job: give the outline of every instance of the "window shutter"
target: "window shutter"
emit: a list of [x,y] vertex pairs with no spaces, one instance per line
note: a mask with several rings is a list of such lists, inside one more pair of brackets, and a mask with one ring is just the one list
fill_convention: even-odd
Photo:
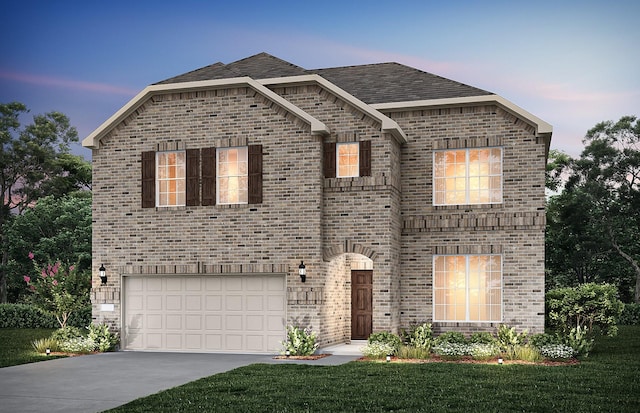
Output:
[[216,199],[216,148],[212,147],[210,148],[204,148],[201,150],[202,158],[202,206],[210,206],[215,205]]
[[199,149],[186,149],[186,206],[195,206],[199,205],[199,176],[200,162],[199,157],[200,153]]
[[258,204],[262,203],[263,197],[263,187],[262,145],[248,145],[248,204]]
[[324,166],[325,178],[332,178],[336,177],[336,143],[332,142],[328,142],[324,144]]
[[156,205],[155,195],[156,197],[156,184],[155,180],[156,170],[156,160],[155,151],[142,152],[142,172],[141,170],[142,177],[141,181],[142,191],[142,208],[154,208]]
[[359,176],[371,176],[371,140],[361,141],[359,143]]

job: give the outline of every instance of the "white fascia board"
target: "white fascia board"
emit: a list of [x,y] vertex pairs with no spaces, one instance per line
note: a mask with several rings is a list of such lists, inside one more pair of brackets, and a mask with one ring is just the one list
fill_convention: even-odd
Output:
[[491,95],[485,95],[469,97],[438,99],[372,104],[371,106],[376,109],[386,111],[442,107],[446,107],[461,106],[477,104],[496,104],[504,109],[508,112],[520,118],[535,127],[537,135],[550,138],[554,128],[549,124],[536,116],[527,111],[504,98],[498,95],[493,94]]
[[344,100],[381,123],[381,128],[383,132],[391,133],[401,144],[407,142],[407,138],[405,133],[396,122],[379,111],[371,105],[365,103],[349,93],[317,74],[312,74],[308,75],[283,77],[257,80],[264,85],[276,85],[285,86],[289,85],[293,86],[303,84],[317,84]]
[[129,116],[152,96],[165,93],[180,93],[211,89],[219,89],[227,87],[248,86],[306,122],[311,126],[312,133],[324,135],[330,133],[329,128],[323,123],[275,93],[263,85],[248,77],[233,78],[154,85],[149,85],[82,141],[84,147],[98,149],[99,141],[117,125]]

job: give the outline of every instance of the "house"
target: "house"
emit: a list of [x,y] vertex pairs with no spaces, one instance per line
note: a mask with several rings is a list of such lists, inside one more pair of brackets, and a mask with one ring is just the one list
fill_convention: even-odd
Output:
[[[435,331],[494,331],[499,323],[541,333],[544,325],[544,292],[545,166],[552,130],[550,125],[498,95],[396,63],[388,63],[309,70],[263,53],[228,64],[218,63],[148,86],[82,142],[93,151],[93,286],[91,295],[94,322],[107,322],[121,332],[123,349],[207,352],[278,352],[287,325],[311,326],[323,345],[367,338],[371,332],[405,328],[418,322],[431,322]],[[104,271],[105,284],[98,276],[100,266]]]

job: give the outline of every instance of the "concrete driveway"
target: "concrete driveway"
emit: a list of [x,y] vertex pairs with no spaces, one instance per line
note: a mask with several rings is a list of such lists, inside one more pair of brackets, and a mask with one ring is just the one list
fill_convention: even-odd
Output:
[[[269,355],[205,354],[138,352],[117,352],[58,359],[4,368],[0,368],[0,413],[39,412],[83,412],[98,412],[119,406],[135,399],[212,375],[255,363],[292,363],[292,360],[275,360]],[[302,362],[311,365],[337,365],[357,359],[359,355],[338,355],[334,355],[317,360]]]

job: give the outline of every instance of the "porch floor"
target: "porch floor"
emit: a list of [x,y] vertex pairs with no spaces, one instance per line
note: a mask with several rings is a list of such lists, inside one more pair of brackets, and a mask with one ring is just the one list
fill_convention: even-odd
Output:
[[317,352],[321,354],[323,353],[337,355],[356,355],[363,356],[361,348],[367,345],[367,340],[353,340],[349,343],[346,343],[328,346],[320,349]]

